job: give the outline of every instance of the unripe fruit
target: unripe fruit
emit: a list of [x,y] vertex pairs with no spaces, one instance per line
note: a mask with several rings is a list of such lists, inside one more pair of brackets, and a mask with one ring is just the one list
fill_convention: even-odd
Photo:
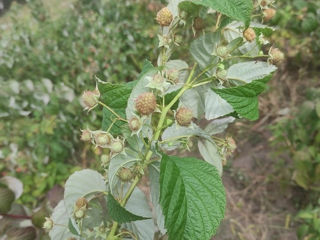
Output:
[[110,159],[109,155],[103,154],[101,157],[101,163],[102,167],[107,167],[110,161]]
[[7,238],[5,239],[10,240],[33,240],[37,238],[35,228],[31,227],[26,227],[24,228],[12,228],[10,229],[6,232]]
[[139,119],[136,117],[132,117],[129,121],[129,126],[130,130],[134,132],[138,131],[141,127],[141,123]]
[[173,19],[173,16],[169,9],[166,7],[162,8],[157,14],[156,19],[158,23],[162,26],[169,26]]
[[82,100],[85,106],[85,110],[90,110],[96,106],[98,106],[97,105],[99,101],[100,93],[97,88],[96,90],[92,91],[84,91],[82,95]]
[[148,115],[154,112],[156,108],[156,99],[155,95],[151,92],[147,92],[145,93],[141,93],[143,94],[139,95],[135,102],[135,106],[138,112],[142,115]]
[[175,116],[176,119],[179,125],[184,126],[189,126],[192,120],[193,116],[193,115],[192,111],[188,108],[184,107],[180,107],[177,112]]
[[109,133],[102,131],[98,131],[94,133],[94,140],[96,145],[103,148],[109,147],[108,146],[111,142],[112,141],[112,137]]
[[251,28],[247,28],[243,33],[244,38],[248,41],[251,42],[255,40],[256,36],[255,31]]
[[41,209],[32,214],[32,219],[31,217],[32,223],[35,227],[42,228],[46,220],[47,212],[45,209],[46,208],[41,208]]
[[228,50],[226,46],[219,46],[216,51],[218,56],[222,57],[223,58],[227,56],[228,54]]
[[127,168],[121,168],[118,173],[118,177],[123,181],[126,182],[131,180],[134,176],[133,171],[132,173],[131,169]]
[[86,209],[88,206],[88,202],[84,197],[80,197],[82,198],[77,199],[76,204],[75,202],[76,209]]
[[53,228],[54,224],[52,219],[47,217],[45,217],[45,221],[43,225],[43,228],[48,231],[49,231]]
[[91,139],[91,132],[90,131],[85,129],[86,130],[81,130],[82,134],[81,133],[81,138],[79,138],[83,141],[90,141]]
[[274,64],[278,64],[282,62],[285,58],[284,53],[277,48],[272,48],[269,53],[270,57],[270,62]]
[[110,151],[113,153],[119,153],[123,151],[124,147],[123,141],[119,139],[115,139],[111,142],[110,147]]
[[227,71],[224,69],[218,69],[216,73],[217,78],[222,80],[226,80],[227,78]]
[[1,187],[0,190],[0,213],[6,213],[10,211],[12,204],[13,203],[15,199],[15,195],[14,194],[10,189]]
[[276,13],[276,10],[272,8],[267,8],[269,9],[265,9],[263,12],[265,22],[266,21],[268,21],[274,17]]
[[85,213],[85,211],[81,209],[77,210],[74,212],[74,214],[75,218],[80,219],[84,217]]

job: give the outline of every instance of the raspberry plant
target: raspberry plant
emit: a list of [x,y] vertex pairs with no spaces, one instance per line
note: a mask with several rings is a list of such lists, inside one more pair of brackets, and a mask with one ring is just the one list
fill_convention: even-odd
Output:
[[[45,224],[51,239],[139,239],[143,240],[160,239],[165,235],[170,239],[184,239],[201,240],[210,239],[215,233],[224,215],[226,202],[225,193],[221,178],[225,157],[236,147],[231,137],[224,139],[216,134],[222,133],[230,123],[239,118],[254,120],[258,118],[258,95],[262,93],[276,68],[272,63],[282,61],[263,53],[270,43],[264,38],[270,35],[274,29],[260,23],[264,21],[263,13],[270,3],[265,1],[253,4],[251,0],[205,0],[201,1],[171,0],[167,6],[158,12],[156,20],[160,26],[159,43],[159,54],[156,66],[146,60],[143,69],[137,80],[126,84],[112,84],[98,79],[95,91],[86,91],[82,97],[87,111],[92,111],[100,106],[103,110],[102,130],[93,130],[87,129],[82,131],[82,140],[90,141],[105,152],[100,159],[104,174],[88,169],[76,172],[66,181],[64,197]],[[192,59],[189,63],[172,57],[176,49],[187,44],[180,35],[191,28],[196,37],[189,46]],[[192,157],[180,157],[167,154],[173,150],[185,150],[198,147],[202,160]],[[148,190],[143,192],[137,185],[148,185]],[[258,11],[258,15],[250,16],[254,9]],[[205,27],[206,21],[201,19],[210,19],[209,26]],[[77,206],[86,199],[84,207]]]

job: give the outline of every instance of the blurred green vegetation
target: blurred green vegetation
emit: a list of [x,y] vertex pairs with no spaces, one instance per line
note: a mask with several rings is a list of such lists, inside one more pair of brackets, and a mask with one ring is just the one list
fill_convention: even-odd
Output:
[[36,199],[43,196],[45,192],[56,184],[63,183],[72,171],[76,170],[81,161],[87,161],[83,156],[90,159],[89,148],[79,142],[80,129],[88,127],[99,128],[100,116],[95,114],[86,115],[78,98],[85,89],[94,89],[96,80],[95,76],[110,82],[124,82],[133,80],[138,74],[144,59],[154,60],[157,39],[156,34],[157,29],[154,23],[155,13],[147,9],[148,5],[144,2],[126,1],[127,0],[97,1],[78,0],[74,1],[53,1],[30,0],[24,5],[12,4],[11,9],[1,18],[3,33],[0,38],[0,157],[1,161],[0,170],[3,174],[16,175],[22,180],[25,186],[25,193],[20,200],[25,203],[36,204]]

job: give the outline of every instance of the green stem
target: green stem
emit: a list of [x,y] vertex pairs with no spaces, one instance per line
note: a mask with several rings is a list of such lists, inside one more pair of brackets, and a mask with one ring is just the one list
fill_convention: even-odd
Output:
[[[143,162],[143,167],[145,167],[152,162],[149,160],[151,159],[153,152],[150,150],[152,142],[156,141],[159,139],[165,119],[168,112],[171,108],[179,99],[185,91],[191,88],[192,86],[190,83],[194,74],[196,66],[195,64],[184,86],[168,105],[164,108],[163,108],[157,128],[156,132],[152,139],[148,144],[147,153]],[[132,183],[129,188],[129,189],[122,200],[120,201],[120,205],[124,207],[142,176],[143,175],[137,175]],[[107,240],[114,240],[116,239],[115,235],[119,224],[115,221],[113,221],[113,224],[110,232],[108,235]]]
[[100,100],[98,103],[107,109],[113,114],[120,120],[126,122],[127,122],[127,120],[123,118],[118,114],[111,108],[102,102]]

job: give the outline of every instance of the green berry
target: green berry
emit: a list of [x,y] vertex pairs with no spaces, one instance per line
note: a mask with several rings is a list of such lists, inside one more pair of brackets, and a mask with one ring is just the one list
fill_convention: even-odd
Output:
[[82,100],[85,106],[85,110],[90,110],[97,106],[99,101],[100,93],[98,90],[99,89],[96,89],[92,91],[84,91],[82,95]]
[[80,219],[84,217],[85,213],[85,211],[81,209],[77,210],[74,212],[74,215],[76,219]]
[[223,58],[227,56],[229,52],[228,51],[227,47],[225,46],[219,46],[216,51],[217,55]]
[[112,139],[112,136],[107,132],[101,131],[97,131],[93,133],[95,144],[100,147],[104,148],[109,147],[107,146],[111,143]]
[[272,8],[267,8],[269,9],[265,9],[263,12],[264,18],[265,21],[269,21],[270,20],[275,16],[276,12],[276,10]]
[[180,107],[177,112],[175,116],[176,119],[179,125],[184,126],[189,126],[192,120],[193,116],[193,115],[192,111],[188,108],[184,107]]
[[142,115],[148,115],[154,112],[156,108],[156,99],[155,95],[151,92],[147,92],[145,93],[141,93],[143,94],[139,95],[135,102],[135,106],[138,112]]
[[124,147],[123,141],[119,139],[115,139],[111,142],[110,147],[110,149],[112,153],[119,153],[123,151]]
[[126,182],[131,180],[134,176],[133,171],[132,173],[131,169],[127,168],[121,168],[118,173],[118,177],[123,181]]
[[41,208],[41,209],[32,214],[32,219],[31,217],[32,223],[35,227],[42,228],[46,220],[47,212],[45,209],[46,208]]
[[81,130],[82,134],[81,135],[81,140],[84,141],[90,141],[91,139],[91,132],[90,131],[85,129],[86,130]]
[[166,7],[162,8],[157,14],[156,19],[158,23],[162,26],[169,26],[171,23],[173,19],[173,16],[170,10]]
[[251,28],[247,28],[243,33],[244,38],[248,41],[251,42],[255,40],[256,39],[256,35],[254,30]]
[[52,219],[47,217],[45,217],[45,222],[43,224],[43,228],[48,231],[49,231],[53,228],[54,224]]

